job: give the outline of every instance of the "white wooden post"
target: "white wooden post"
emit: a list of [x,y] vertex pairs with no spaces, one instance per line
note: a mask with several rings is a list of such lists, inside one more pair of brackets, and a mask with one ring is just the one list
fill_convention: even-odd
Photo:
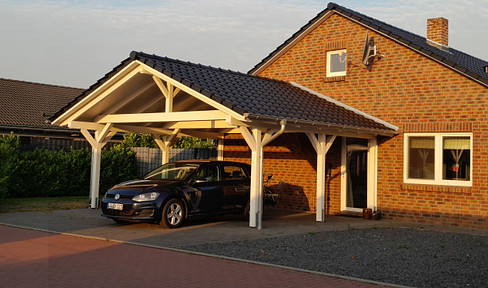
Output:
[[181,129],[175,129],[171,135],[164,135],[162,140],[160,139],[158,135],[153,135],[153,138],[160,149],[161,149],[162,153],[162,162],[160,163],[164,164],[168,163],[170,158],[170,152],[171,148],[175,145],[178,139],[177,136],[180,130]]
[[102,149],[115,133],[110,131],[113,124],[109,123],[104,126],[104,129],[95,131],[95,137],[91,136],[87,129],[82,129],[80,130],[86,139],[90,144],[92,148],[91,174],[90,181],[90,208],[94,209],[99,207],[99,191],[100,177],[101,155]]
[[99,191],[100,175],[101,159],[101,155],[102,145],[98,143],[94,146],[92,146],[92,158],[91,165],[90,188],[90,208],[94,209],[98,208],[99,200]]
[[217,154],[217,160],[221,161],[224,160],[223,154],[224,150],[224,140],[225,139],[222,138],[218,139]]
[[335,135],[327,138],[325,134],[320,134],[319,133],[317,137],[314,133],[306,133],[312,144],[317,153],[317,174],[316,209],[316,221],[321,222],[325,221],[325,213],[326,181],[326,155],[328,151],[333,143],[336,137]]
[[251,150],[251,172],[250,195],[249,226],[258,229],[262,229],[263,199],[263,147],[275,139],[284,132],[286,123],[284,119],[281,123],[281,129],[275,133],[265,133],[263,138],[262,135],[262,131],[257,128],[252,128],[252,134],[250,133],[248,128],[240,126],[239,129],[241,133]]
[[250,193],[249,222],[249,226],[254,228],[256,227],[260,230],[258,218],[259,206],[262,191],[262,156],[261,130],[254,128],[251,135],[247,127],[239,127],[240,131],[251,150],[251,174]]

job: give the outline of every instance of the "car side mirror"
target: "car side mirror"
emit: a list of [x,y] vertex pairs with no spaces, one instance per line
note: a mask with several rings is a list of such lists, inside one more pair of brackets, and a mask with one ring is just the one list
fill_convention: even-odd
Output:
[[197,178],[199,179],[195,179],[194,182],[195,183],[202,183],[209,182],[204,178]]

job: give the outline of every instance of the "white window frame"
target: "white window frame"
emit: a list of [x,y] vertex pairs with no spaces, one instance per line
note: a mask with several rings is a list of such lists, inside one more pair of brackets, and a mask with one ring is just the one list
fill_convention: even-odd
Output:
[[[326,62],[327,60],[326,67],[326,77],[331,77],[346,76],[347,68],[347,60],[346,62],[347,49],[341,49],[339,50],[327,51],[326,56]],[[344,59],[345,65],[345,69],[344,71],[336,72],[331,72],[331,63],[330,59],[331,55],[336,55],[334,54],[339,54],[342,60],[343,59]]]
[[[473,172],[473,133],[405,133],[404,136],[404,183],[437,185],[456,186],[472,186]],[[470,137],[470,174],[469,181],[453,180],[446,180],[442,179],[443,153],[443,137]],[[434,137],[435,142],[434,159],[435,174],[433,179],[424,179],[408,178],[409,144],[409,137]]]

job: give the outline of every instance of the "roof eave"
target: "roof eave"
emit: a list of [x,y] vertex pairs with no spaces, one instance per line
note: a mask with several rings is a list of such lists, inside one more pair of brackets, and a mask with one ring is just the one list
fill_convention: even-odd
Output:
[[[278,124],[285,120],[288,126],[292,125],[297,126],[307,126],[308,128],[301,132],[306,132],[310,130],[316,130],[315,133],[323,132],[327,134],[335,135],[339,136],[355,134],[366,134],[371,136],[375,136],[379,135],[383,136],[392,137],[399,134],[398,130],[389,129],[387,128],[383,129],[367,127],[356,126],[333,123],[326,122],[310,121],[299,119],[269,116],[250,114],[246,114],[246,118],[252,121],[259,121],[274,122]],[[335,132],[331,133],[330,131],[343,131],[341,132]],[[310,127],[316,127],[316,129],[310,129]],[[297,129],[291,129],[294,131]]]

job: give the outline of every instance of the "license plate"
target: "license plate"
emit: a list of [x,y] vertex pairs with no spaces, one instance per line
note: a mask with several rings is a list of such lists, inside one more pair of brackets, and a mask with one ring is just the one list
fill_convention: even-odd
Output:
[[108,209],[119,210],[123,210],[123,204],[117,203],[108,203],[107,207]]

